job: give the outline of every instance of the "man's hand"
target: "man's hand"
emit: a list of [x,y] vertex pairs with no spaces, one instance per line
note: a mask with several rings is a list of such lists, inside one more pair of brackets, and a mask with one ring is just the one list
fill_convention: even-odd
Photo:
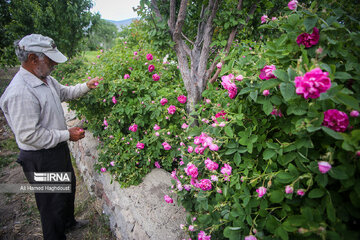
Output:
[[74,127],[69,129],[68,130],[70,134],[70,139],[68,140],[73,141],[77,141],[85,137],[85,132],[82,128],[78,127]]
[[91,89],[95,89],[99,83],[99,77],[96,77],[90,80],[86,83],[88,88]]

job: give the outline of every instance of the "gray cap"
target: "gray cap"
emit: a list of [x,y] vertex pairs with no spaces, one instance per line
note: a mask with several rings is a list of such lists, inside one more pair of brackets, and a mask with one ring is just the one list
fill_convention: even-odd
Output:
[[67,57],[62,54],[57,48],[53,39],[50,38],[39,34],[32,34],[26,36],[22,38],[18,44],[19,48],[26,51],[35,52],[39,52],[43,53],[48,57],[55,62],[60,63],[66,62],[67,61]]

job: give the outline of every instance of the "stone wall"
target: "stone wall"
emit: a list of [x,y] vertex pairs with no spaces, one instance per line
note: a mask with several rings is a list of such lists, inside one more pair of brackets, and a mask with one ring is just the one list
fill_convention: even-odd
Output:
[[[118,239],[125,240],[174,240],[186,238],[179,225],[185,223],[186,214],[183,208],[178,206],[176,202],[169,204],[164,201],[164,195],[170,195],[171,177],[169,173],[161,169],[153,169],[144,179],[140,185],[127,188],[120,188],[120,185],[116,182],[111,183],[111,177],[109,173],[99,173],[95,171],[93,167],[97,160],[98,156],[97,150],[98,142],[90,132],[86,131],[86,137],[78,142],[70,142],[69,146],[73,156],[76,160],[77,167],[91,195],[96,197],[96,204],[100,211],[104,213],[109,217],[110,223],[110,227]],[[68,111],[66,105],[63,104],[64,111],[67,121],[69,127],[80,125],[79,121],[75,119],[75,114]]]

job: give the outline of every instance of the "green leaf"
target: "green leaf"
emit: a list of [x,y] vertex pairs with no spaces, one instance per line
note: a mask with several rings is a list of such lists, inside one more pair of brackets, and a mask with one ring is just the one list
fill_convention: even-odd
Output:
[[339,133],[327,127],[323,126],[324,127],[321,127],[324,132],[326,133],[330,136],[338,140],[343,140],[343,136]]
[[310,17],[306,17],[304,21],[305,29],[306,27],[306,32],[308,32],[312,31],[314,27],[315,27],[318,20],[318,17],[316,16],[312,16]]
[[347,170],[345,166],[341,165],[336,167],[331,168],[330,172],[329,170],[329,175],[334,178],[340,180],[344,180],[349,178],[346,172],[347,172]]
[[359,103],[359,101],[355,98],[349,95],[345,94],[341,92],[338,92],[335,97],[335,99],[339,101],[347,106],[351,107],[351,108],[356,110],[360,110]]
[[263,111],[264,111],[266,115],[268,115],[272,112],[273,108],[273,106],[270,101],[265,101],[263,105],[262,104]]
[[237,152],[234,156],[234,161],[237,166],[239,166],[241,162],[241,155]]
[[271,158],[276,155],[276,152],[272,149],[269,148],[267,149],[263,152],[263,159],[266,160],[270,159]]
[[288,71],[288,75],[290,83],[291,81],[292,83],[297,75],[297,73],[293,69],[289,67],[287,71]]
[[271,79],[267,80],[264,80],[264,81],[261,86],[260,92],[262,92],[267,89],[268,90],[272,89],[274,87],[278,86],[280,83],[281,82],[277,79]]
[[257,90],[252,92],[249,94],[249,95],[251,99],[253,99],[254,102],[256,102],[258,95],[258,91]]
[[280,85],[280,89],[281,93],[285,100],[285,101],[289,101],[295,94],[295,87],[293,83],[281,83]]
[[225,130],[225,134],[231,138],[233,138],[233,131],[231,127],[232,126],[227,125],[224,130]]
[[239,227],[233,227],[227,226],[224,230],[223,235],[225,235],[223,236],[232,240],[232,239],[236,240],[234,239],[240,239],[241,236],[240,231],[241,228]]
[[349,73],[345,72],[336,72],[334,75],[335,79],[341,79],[345,80],[353,78],[352,77]]
[[289,239],[287,231],[281,226],[279,227],[275,230],[275,234],[281,238],[283,240],[287,240]]
[[276,180],[280,182],[281,183],[289,183],[293,181],[294,180],[294,176],[293,176],[289,173],[285,172],[281,172],[276,175]]
[[319,188],[314,188],[316,189],[313,189],[309,192],[308,197],[311,198],[319,198],[323,196],[324,194],[324,190],[323,190]]
[[289,80],[288,75],[284,70],[278,69],[274,71],[273,70],[273,74],[279,79],[283,81],[288,82]]
[[276,191],[272,191],[270,194],[270,201],[274,203],[279,203],[283,201],[284,197],[284,192],[281,190],[274,190]]
[[336,220],[336,216],[335,209],[330,199],[328,198],[326,206],[326,209],[327,215],[330,221],[335,222]]

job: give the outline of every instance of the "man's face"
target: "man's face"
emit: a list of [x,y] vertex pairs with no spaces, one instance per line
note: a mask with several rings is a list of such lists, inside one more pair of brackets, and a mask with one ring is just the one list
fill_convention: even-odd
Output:
[[46,77],[50,75],[50,74],[54,69],[54,67],[58,64],[46,56],[43,57],[38,57],[38,60],[36,66],[34,70],[35,74],[41,79],[45,79]]

